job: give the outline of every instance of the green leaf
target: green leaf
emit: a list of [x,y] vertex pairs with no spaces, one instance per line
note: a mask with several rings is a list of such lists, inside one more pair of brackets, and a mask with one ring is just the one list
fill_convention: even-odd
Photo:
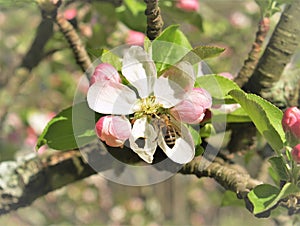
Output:
[[235,123],[250,122],[252,121],[249,116],[245,111],[243,108],[238,108],[238,109],[230,113],[225,113],[217,109],[211,109],[213,117],[214,122],[224,122],[224,121],[228,123]]
[[299,192],[299,189],[295,185],[290,183],[286,183],[281,190],[278,188],[269,184],[264,184],[256,186],[253,190],[248,193],[248,197],[254,208],[253,211],[254,215],[264,212],[268,210],[277,204],[279,200],[285,198],[290,195]]
[[36,147],[37,149],[46,144],[51,148],[59,150],[66,150],[80,147],[87,144],[91,141],[97,137],[93,131],[96,121],[102,116],[96,113],[89,108],[86,102],[81,102],[70,107],[62,111],[57,115],[48,123],[43,132],[38,139]]
[[179,25],[171,25],[162,32],[152,43],[152,58],[156,64],[157,71],[160,72],[164,70],[170,66],[173,65],[182,59],[192,48],[187,38],[179,29]]
[[229,92],[230,91],[234,89],[240,89],[240,87],[235,83],[231,80],[222,76],[214,74],[212,75],[207,75],[201,76],[197,78],[195,83],[195,87],[203,88],[207,90],[212,96],[213,98],[218,99],[222,99],[224,100]]
[[262,15],[265,15],[271,6],[271,4],[272,0],[255,0],[255,2],[259,5]]
[[202,140],[198,130],[193,127],[192,125],[188,125],[187,127],[189,130],[192,136],[194,142],[195,148],[195,156],[201,155],[204,151],[203,147],[201,146]]
[[186,18],[186,21],[198,28],[202,33],[204,31],[203,24],[203,19],[201,15],[197,12],[192,12],[194,13],[189,14],[191,13],[186,14],[190,16]]
[[244,206],[244,201],[242,199],[238,199],[236,194],[233,192],[228,190],[224,192],[221,204],[221,206]]
[[104,49],[102,48],[87,48],[87,52],[91,55],[97,58],[100,58],[102,56]]
[[107,63],[111,64],[117,71],[121,71],[122,66],[121,59],[115,54],[108,50],[104,49],[103,48],[103,52],[101,56],[101,61]]
[[121,69],[122,65],[121,60],[117,55],[106,49],[100,48],[95,48],[93,49],[89,48],[88,51],[89,54],[97,58],[100,58],[102,63],[108,63],[112,65],[117,71],[121,71]]
[[199,133],[199,131],[198,131],[194,128],[192,127],[194,126],[188,125],[188,128],[191,134],[194,141],[195,146],[198,145],[202,143],[201,137]]
[[275,173],[276,173],[280,180],[287,181],[290,179],[289,174],[289,170],[288,170],[285,162],[282,156],[276,156],[271,158],[270,157],[269,161]]
[[213,124],[209,123],[206,123],[202,128],[201,126],[200,132],[200,136],[204,138],[209,137],[216,134],[215,128],[214,128]]
[[260,7],[261,12],[264,17],[269,17],[273,15],[277,12],[281,12],[280,5],[285,4],[291,3],[294,0],[255,0],[255,1]]
[[248,94],[240,90],[233,90],[228,93],[242,106],[242,107],[248,114],[251,119],[254,123],[259,132],[264,136],[273,149],[279,153],[282,148],[285,141],[285,135],[283,129],[281,125],[281,121],[283,113],[277,107],[258,96],[254,94]]
[[182,60],[190,62],[193,65],[205,59],[219,56],[225,49],[223,48],[211,46],[198,46],[184,56]]

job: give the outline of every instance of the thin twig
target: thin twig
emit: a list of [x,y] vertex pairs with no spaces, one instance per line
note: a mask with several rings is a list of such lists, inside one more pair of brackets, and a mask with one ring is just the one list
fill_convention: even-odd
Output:
[[86,51],[85,47],[76,31],[70,22],[61,15],[58,14],[55,18],[55,21],[59,27],[60,31],[61,31],[68,42],[72,50],[78,65],[79,65],[84,73],[85,71],[89,79],[90,77],[90,71],[88,71],[89,67],[92,65],[91,60]]

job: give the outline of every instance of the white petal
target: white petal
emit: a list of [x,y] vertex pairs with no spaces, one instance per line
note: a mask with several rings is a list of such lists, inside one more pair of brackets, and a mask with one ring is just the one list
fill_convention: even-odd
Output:
[[87,100],[90,108],[97,112],[105,114],[121,114],[125,115],[133,113],[132,109],[137,99],[134,91],[130,89],[126,86],[122,84],[118,83],[110,82],[96,82],[89,88],[87,96]]
[[154,94],[158,102],[163,105],[164,108],[169,108],[174,106],[184,99],[186,94],[186,92],[182,87],[165,77],[161,76],[156,81],[154,88]]
[[147,118],[145,116],[144,118],[138,119],[135,122],[132,129],[132,135],[129,139],[131,149],[136,153],[145,161],[151,164],[153,160],[153,156],[156,150],[157,146],[157,133],[153,127],[147,122]]
[[175,144],[172,148],[169,148],[161,134],[159,138],[159,145],[160,147],[172,161],[173,161],[180,164],[184,164],[190,162],[194,157],[195,153],[195,149],[193,139],[188,129],[187,129],[182,123],[180,127],[181,137],[177,138]]
[[156,78],[156,68],[154,63],[149,56],[141,47],[137,46],[133,46],[124,54],[122,70],[122,73],[126,78],[137,90],[141,98],[144,98],[148,96],[153,92],[153,89]]
[[193,68],[191,64],[187,62],[183,61],[170,68],[156,81],[154,89],[154,94],[158,100],[165,108],[169,108],[175,105],[185,98],[185,94],[193,89],[195,81],[195,76]]

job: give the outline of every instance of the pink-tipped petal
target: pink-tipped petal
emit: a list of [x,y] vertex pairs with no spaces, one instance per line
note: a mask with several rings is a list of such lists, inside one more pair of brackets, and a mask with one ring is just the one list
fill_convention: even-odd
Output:
[[[128,139],[131,133],[131,128],[129,120],[122,116],[105,116],[100,118],[96,124],[95,128],[97,136],[108,145],[112,147],[118,147],[123,146],[125,141]],[[118,128],[116,127],[123,128],[117,133],[116,134],[114,127]]]
[[191,64],[187,62],[182,61],[169,69],[162,75],[158,78],[155,84],[154,89],[154,94],[157,98],[158,102],[162,104],[165,108],[169,108],[174,106],[184,99],[187,93],[193,89],[194,84],[195,80],[195,76],[193,68]]
[[111,65],[107,63],[100,63],[95,69],[90,81],[90,85],[94,84],[96,82],[100,82],[104,83],[108,81],[112,81],[118,83],[122,82],[121,81],[119,74],[115,68]]
[[90,108],[95,111],[104,114],[112,114],[127,115],[133,113],[132,109],[137,99],[134,91],[129,88],[121,83],[109,82],[104,83],[100,82],[96,82],[89,88],[87,96],[87,101]]
[[113,115],[112,120],[110,127],[110,133],[114,136],[120,138],[118,139],[126,140],[130,137],[131,133],[131,125],[128,119],[124,116],[114,116]]
[[170,112],[174,117],[177,120],[185,123],[194,124],[200,123],[203,119],[204,118],[206,109],[210,108],[212,104],[212,99],[210,95],[206,90],[199,88],[194,88],[189,94],[186,99],[185,99],[171,109],[170,108]]

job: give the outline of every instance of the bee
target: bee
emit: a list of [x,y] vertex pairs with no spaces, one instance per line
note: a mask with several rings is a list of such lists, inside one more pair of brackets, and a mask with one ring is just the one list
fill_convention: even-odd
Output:
[[[172,149],[174,146],[177,138],[182,136],[179,128],[172,122],[171,116],[164,114],[159,114],[161,115],[156,115],[152,118],[152,122],[154,126],[158,129],[159,132],[158,133],[162,132],[162,136],[168,147]],[[157,139],[159,135],[160,134],[158,134]]]

